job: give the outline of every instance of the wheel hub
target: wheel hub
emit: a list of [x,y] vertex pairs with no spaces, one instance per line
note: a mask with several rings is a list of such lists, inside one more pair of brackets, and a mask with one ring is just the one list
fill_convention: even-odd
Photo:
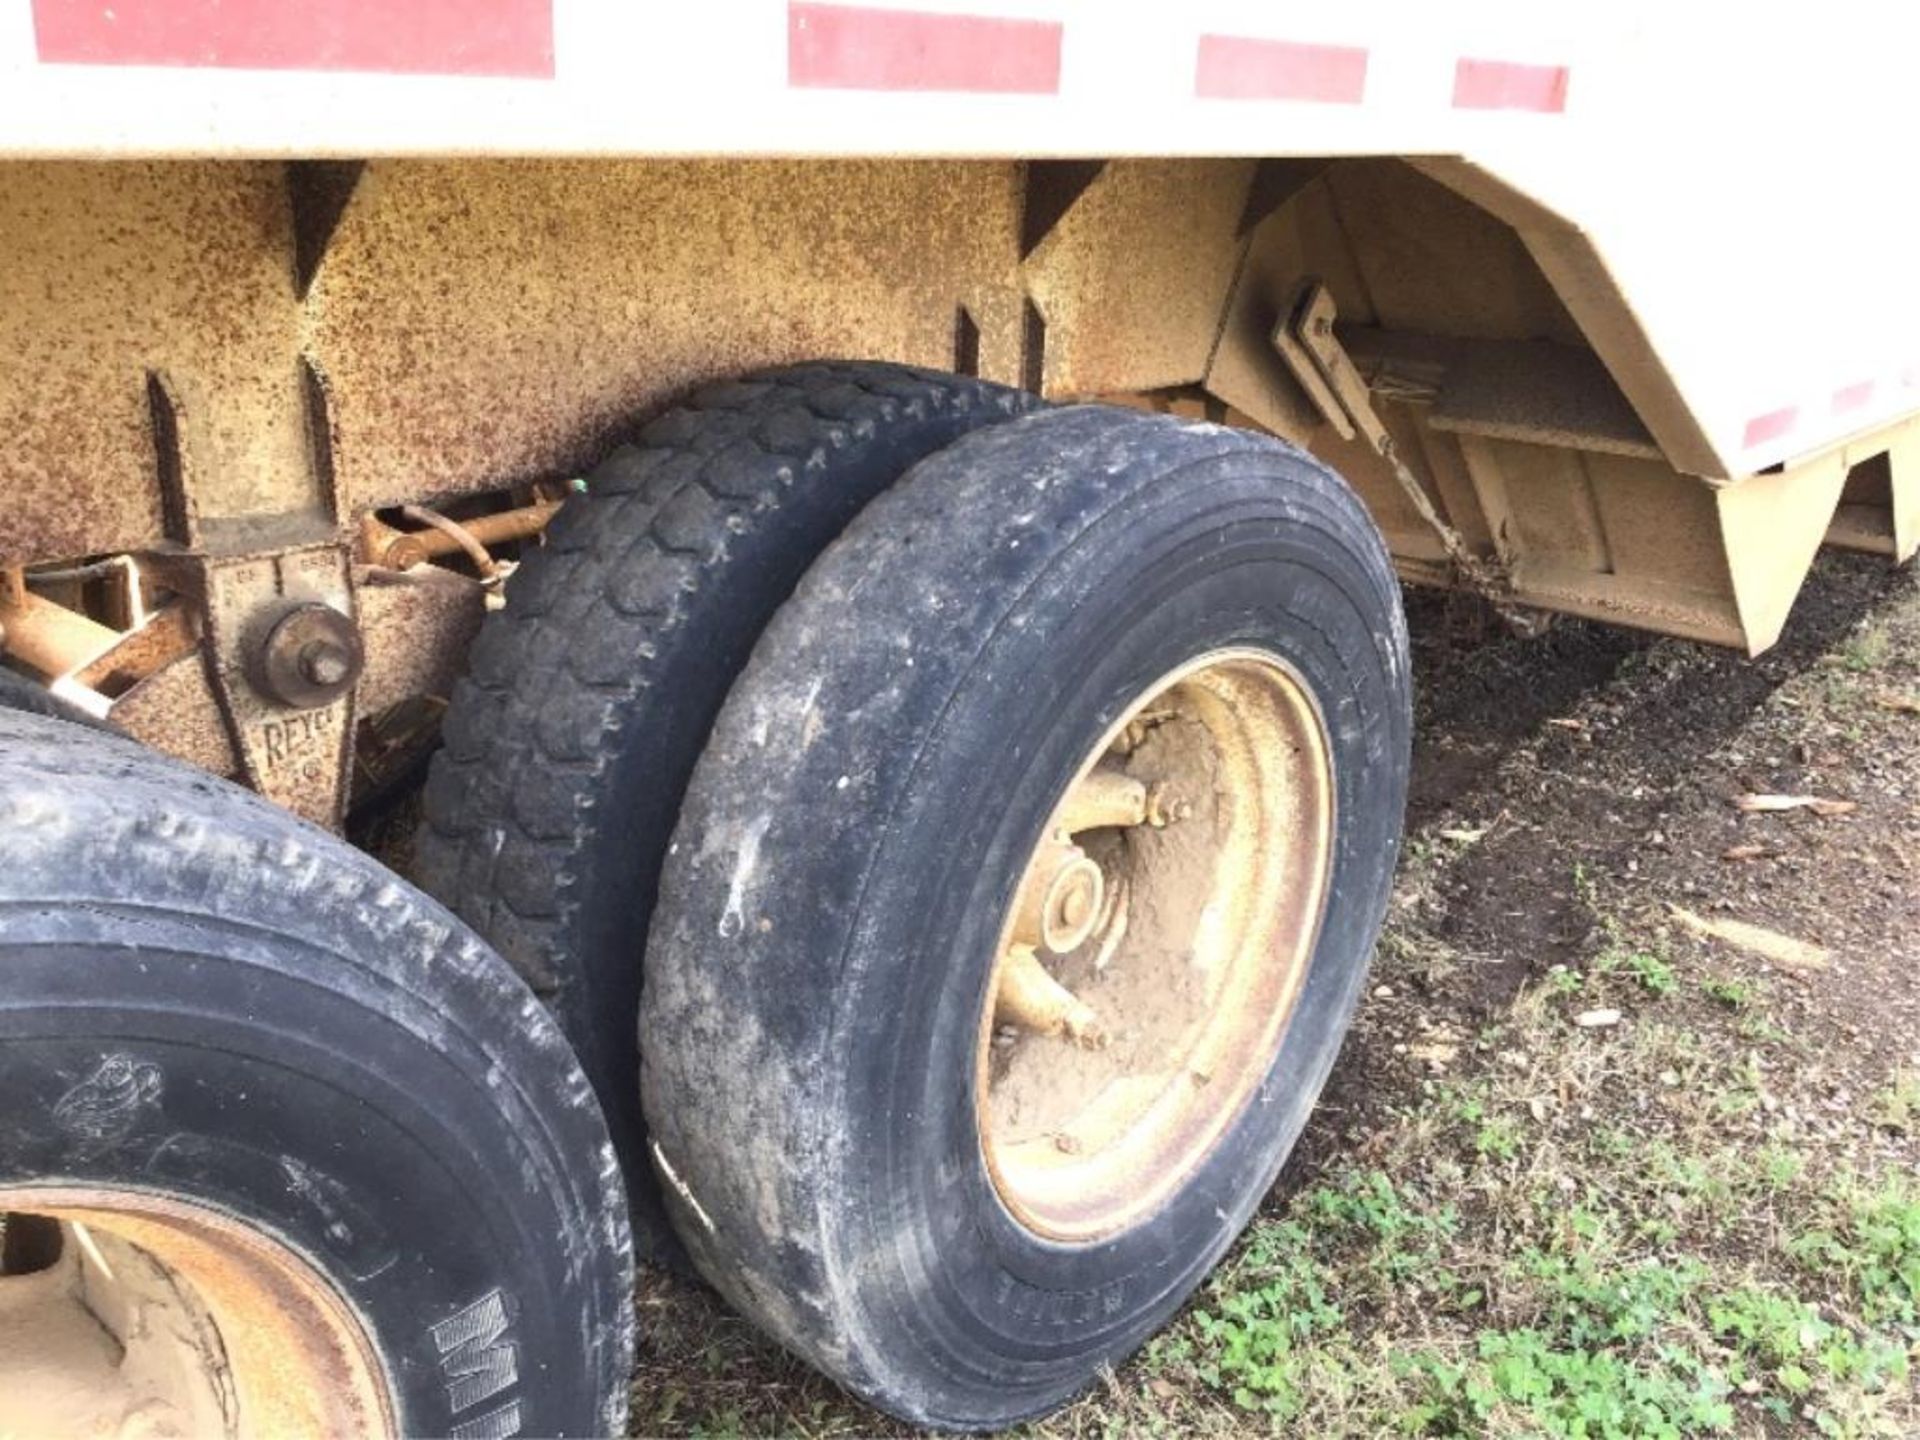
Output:
[[[311,1264],[275,1239],[201,1207],[151,1195],[100,1189],[0,1191],[10,1273],[0,1273],[0,1353],[6,1354],[7,1384],[0,1392],[0,1432],[22,1434],[179,1435],[246,1437],[390,1436],[397,1433],[386,1377],[361,1326]],[[25,1232],[30,1246],[12,1243]]]
[[981,1026],[976,1094],[983,1153],[1002,1202],[1020,1223],[1052,1239],[1083,1242],[1116,1232],[1150,1213],[1191,1177],[1270,1071],[1317,940],[1331,857],[1333,786],[1329,744],[1317,706],[1294,668],[1265,653],[1233,650],[1202,656],[1151,686],[1088,755],[1036,844],[1005,922]]

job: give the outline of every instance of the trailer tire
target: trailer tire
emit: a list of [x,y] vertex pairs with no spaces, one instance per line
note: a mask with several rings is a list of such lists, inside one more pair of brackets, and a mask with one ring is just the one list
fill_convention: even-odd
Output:
[[656,419],[593,471],[585,494],[569,501],[509,584],[507,608],[488,618],[453,697],[429,779],[415,872],[421,884],[476,928],[551,1005],[595,1084],[625,1162],[642,1253],[676,1258],[646,1156],[634,1040],[643,954],[659,869],[687,781],[714,718],[762,628],[815,557],[861,507],[919,459],[966,433],[1033,408],[1033,397],[988,382],[892,364],[815,362],[708,386]]
[[[226,1391],[244,1433],[359,1433],[381,1429],[363,1402],[373,1395],[398,1434],[621,1434],[633,1351],[632,1256],[619,1170],[590,1088],[555,1024],[516,976],[452,916],[364,855],[250,794],[123,740],[39,717],[0,713],[0,1204],[0,1211],[85,1222],[81,1249],[108,1258],[88,1286],[154,1273],[185,1277],[221,1335]],[[31,1403],[26,1363],[13,1352],[0,1406]],[[167,1327],[138,1319],[160,1290],[137,1291],[128,1335],[148,1344]],[[0,1294],[37,1278],[0,1278]]]
[[[1390,559],[1362,504],[1330,470],[1290,445],[1254,435],[1095,406],[1040,413],[964,439],[923,463],[867,509],[812,568],[735,685],[690,786],[660,889],[642,1015],[643,1092],[670,1206],[699,1270],[761,1327],[874,1404],[918,1425],[998,1428],[1049,1410],[1132,1350],[1171,1315],[1253,1214],[1301,1129],[1350,1019],[1389,894],[1407,786],[1410,719],[1406,634]],[[1320,901],[1299,910],[1297,988],[1243,1068],[1248,1085],[1155,1203],[1086,1237],[1063,1239],[1017,1208],[987,1162],[990,1042],[1012,1042],[992,998],[1026,860],[1117,727],[1175,724],[1146,704],[1217,662],[1297,679],[1316,707],[1330,772],[1321,793]],[[1210,845],[1231,809],[1200,790],[1212,827],[1189,832]],[[1073,1054],[1062,1034],[1041,1033],[1034,1054]],[[1155,1014],[1159,994],[1134,987],[1139,1015]],[[1160,923],[1136,907],[1136,930]]]

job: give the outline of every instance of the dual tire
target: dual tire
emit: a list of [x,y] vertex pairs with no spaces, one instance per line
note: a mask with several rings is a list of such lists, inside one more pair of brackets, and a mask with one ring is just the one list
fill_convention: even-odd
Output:
[[[1303,456],[1260,438],[1087,407],[1038,415],[962,441],[914,469],[816,562],[735,686],[690,786],[647,957],[642,1086],[676,1221],[704,1274],[790,1346],[890,1412],[930,1426],[999,1427],[1053,1408],[1161,1326],[1244,1226],[1295,1141],[1339,1047],[1383,912],[1396,852],[1408,746],[1405,652],[1394,581],[1366,516],[1339,480]],[[1194,1076],[1222,1101],[1195,1109],[1213,1139],[1183,1154],[1177,1184],[1150,1165],[1129,1179],[1158,1198],[1143,1214],[1124,1195],[1063,1238],[989,1162],[981,1048],[1003,928],[1038,837],[1117,721],[1166,702],[1166,677],[1262,656],[1316,700],[1335,794],[1309,953],[1272,1043],[1238,1057],[1247,1073]],[[1128,1000],[1116,977],[1172,991],[1192,966],[1129,937],[1082,995],[1112,997],[1109,1027],[1155,1035],[1157,996]],[[1090,1056],[1058,1036],[1030,1037],[1042,1084],[1072,1085]],[[1115,1067],[1086,1112],[1158,1071]],[[1060,1115],[1092,1150],[1114,1128]],[[1302,844],[1261,863],[1314,859]],[[1200,795],[1217,812],[1242,799]],[[1153,919],[1136,903],[1133,933]]]
[[[428,793],[427,882],[549,994],[617,1120],[630,1175],[708,1279],[771,1334],[875,1404],[916,1423],[972,1428],[1007,1424],[1057,1405],[1164,1322],[1229,1244],[1276,1176],[1330,1067],[1360,989],[1393,872],[1408,768],[1407,645],[1390,561],[1362,505],[1335,475],[1291,446],[1248,434],[1099,406],[1043,411],[994,386],[890,367],[833,365],[749,378],[660,421],[598,475],[482,637]],[[1118,729],[1162,723],[1174,677],[1226,662],[1278,676],[1299,699],[1326,796],[1321,830],[1238,850],[1245,886],[1278,895],[1289,867],[1318,866],[1285,984],[1260,994],[1271,1020],[1227,1076],[1193,1073],[1219,1099],[1177,1111],[1201,1143],[1147,1155],[1149,1201],[1074,1231],[1039,1222],[989,1140],[1001,1046],[1027,1046],[1084,1077],[1088,1065],[1061,1036],[1004,1025],[1008,928],[1040,842]],[[1192,935],[1139,950],[1163,905],[1135,906],[1134,936],[1097,975],[1064,953],[1047,964],[1114,998],[1113,1082],[1159,1017],[1125,1008],[1112,977],[1137,964],[1195,968]],[[1241,798],[1199,782],[1207,834],[1229,835]],[[1092,836],[1103,866],[1160,844],[1144,832]],[[1224,680],[1214,699],[1178,690],[1231,734],[1237,692]]]
[[473,930],[370,860],[250,796],[67,720],[0,709],[0,1095],[0,1335],[53,1345],[16,1322],[39,1298],[125,1318],[124,1400],[100,1393],[103,1424],[163,1399],[187,1430],[593,1435],[621,1429],[633,1342],[626,1174],[648,1248],[690,1261],[765,1330],[876,1405],[919,1424],[980,1429],[1043,1413],[1142,1342],[1200,1282],[1274,1181],[1337,1052],[1386,903],[1405,793],[1409,720],[1406,644],[1390,562],[1359,501],[1319,463],[1276,440],[1098,406],[1042,411],[1017,391],[898,366],[821,364],[707,389],[610,458],[528,561],[478,642],[429,785],[419,875]]
[[918,462],[967,434],[1031,411],[1032,397],[978,380],[896,365],[813,362],[710,385],[650,422],[597,468],[513,577],[507,609],[489,617],[454,696],[427,786],[415,870],[417,880],[475,927],[518,970],[561,1022],[599,1093],[630,1178],[637,1241],[644,1256],[677,1264],[681,1255],[654,1183],[639,1092],[636,1016],[658,881],[687,784],[723,702],[765,627],[812,563],[860,510]]

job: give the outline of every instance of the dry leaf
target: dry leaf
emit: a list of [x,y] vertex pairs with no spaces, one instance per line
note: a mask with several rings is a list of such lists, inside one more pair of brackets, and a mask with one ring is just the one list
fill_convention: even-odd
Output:
[[1597,1009],[1584,1012],[1575,1017],[1575,1024],[1582,1028],[1608,1028],[1619,1024],[1623,1015],[1616,1009]]
[[1586,722],[1578,718],[1566,717],[1548,717],[1545,722],[1549,725],[1570,730],[1585,730]]
[[1726,861],[1741,861],[1771,857],[1780,853],[1768,845],[1755,843],[1735,844],[1724,851],[1721,858]]
[[1822,948],[1766,928],[1738,920],[1704,917],[1679,906],[1669,906],[1670,911],[1684,927],[1697,934],[1721,940],[1736,947],[1794,970],[1824,970],[1832,964],[1830,954]]
[[1830,817],[1848,814],[1857,809],[1857,802],[1814,796],[1747,793],[1738,797],[1733,802],[1736,808],[1747,813],[1785,811],[1807,809],[1822,817]]
[[1908,695],[1898,695],[1882,694],[1874,697],[1874,703],[1885,709],[1901,713],[1920,715],[1920,697]]

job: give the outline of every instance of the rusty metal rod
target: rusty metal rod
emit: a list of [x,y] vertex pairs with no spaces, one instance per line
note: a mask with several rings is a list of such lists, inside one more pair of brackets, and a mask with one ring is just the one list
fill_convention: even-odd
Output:
[[[380,542],[376,562],[396,568],[407,568],[424,560],[462,552],[471,553],[459,537],[440,527],[437,512],[426,512],[423,507],[405,507],[402,512],[428,528],[414,531],[401,531],[382,525],[375,532]],[[525,540],[541,533],[563,502],[541,502],[510,510],[449,523],[483,546]]]
[[0,648],[48,676],[61,676],[82,667],[116,645],[123,638],[120,632],[24,589],[0,586]]
[[403,516],[430,528],[420,534],[436,534],[462,550],[485,578],[491,579],[499,575],[498,566],[480,538],[464,525],[424,506],[406,505],[400,510]]

